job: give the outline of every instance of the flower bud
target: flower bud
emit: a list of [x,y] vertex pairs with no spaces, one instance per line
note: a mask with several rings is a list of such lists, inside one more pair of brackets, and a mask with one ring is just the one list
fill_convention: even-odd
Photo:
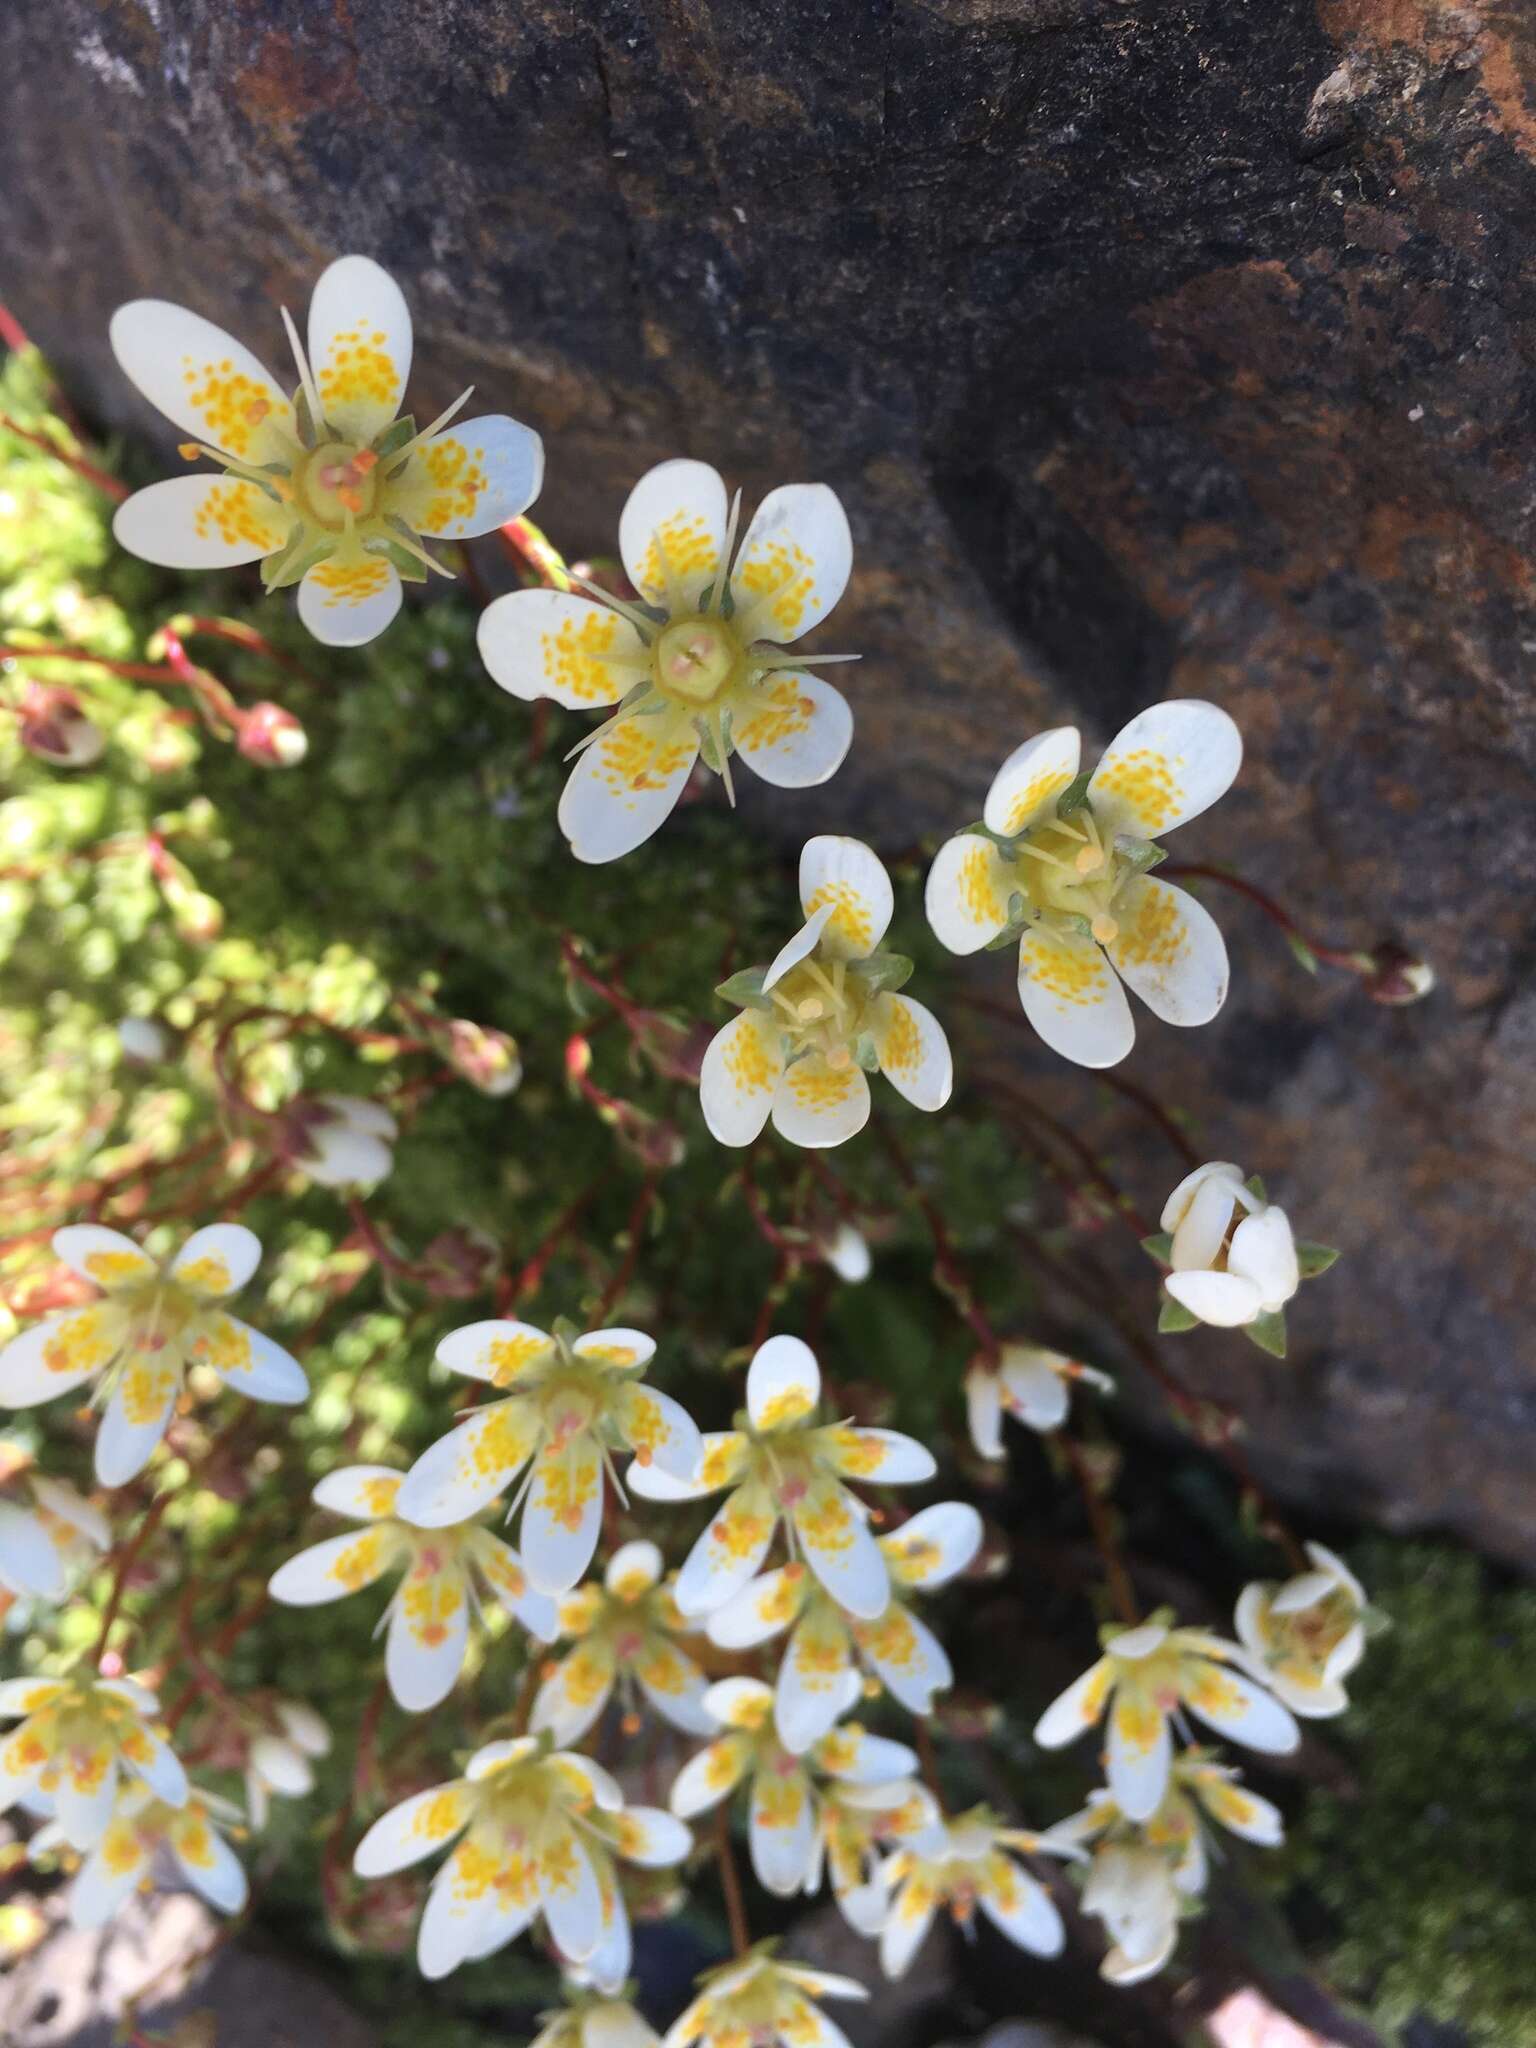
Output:
[[318,1184],[334,1187],[371,1187],[386,1178],[393,1167],[393,1144],[398,1128],[394,1118],[383,1106],[362,1098],[339,1094],[297,1098],[283,1110],[281,1147],[286,1157]]
[[121,1053],[126,1063],[137,1066],[151,1066],[161,1064],[169,1058],[173,1043],[170,1033],[157,1019],[139,1016],[128,1016],[119,1020],[116,1028]]
[[449,1021],[441,1035],[445,1056],[455,1070],[481,1092],[492,1098],[513,1094],[522,1080],[523,1069],[517,1042],[509,1033],[481,1026],[471,1020],[455,1018]]
[[1375,948],[1371,956],[1373,969],[1365,978],[1365,991],[1371,1000],[1386,1006],[1404,1006],[1416,1002],[1429,994],[1436,985],[1436,976],[1431,964],[1394,943],[1385,942]]
[[28,686],[22,701],[19,734],[23,746],[35,756],[61,767],[86,767],[100,758],[107,742],[99,727],[86,715],[74,693],[62,687],[33,683]]
[[238,728],[237,750],[246,758],[262,766],[275,768],[295,766],[304,759],[308,749],[307,734],[296,717],[279,704],[263,700],[243,715]]

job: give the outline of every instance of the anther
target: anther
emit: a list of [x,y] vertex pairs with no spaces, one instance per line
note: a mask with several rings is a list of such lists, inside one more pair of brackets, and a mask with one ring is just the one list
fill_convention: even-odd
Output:
[[1101,912],[1093,918],[1090,928],[1092,937],[1103,946],[1113,942],[1118,935],[1119,927],[1117,920],[1105,912]]

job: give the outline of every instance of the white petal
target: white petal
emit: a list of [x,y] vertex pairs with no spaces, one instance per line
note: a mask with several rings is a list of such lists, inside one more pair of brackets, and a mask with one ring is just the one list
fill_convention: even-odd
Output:
[[1052,1363],[1059,1355],[1035,1347],[1011,1346],[1005,1349],[1000,1375],[1009,1409],[1030,1427],[1043,1433],[1056,1429],[1065,1421],[1069,1407],[1069,1395],[1066,1381]]
[[221,1223],[199,1229],[186,1240],[170,1263],[169,1272],[185,1289],[204,1300],[222,1300],[243,1288],[257,1269],[261,1256],[261,1241],[243,1225]]
[[977,1891],[977,1904],[995,1926],[1016,1945],[1039,1956],[1054,1956],[1064,1947],[1065,1934],[1060,1915],[1043,1886],[1009,1857],[996,1852],[987,1859],[986,1874]]
[[764,972],[763,989],[765,993],[773,990],[789,971],[814,952],[824,931],[831,920],[836,906],[829,900],[819,907],[781,948]]
[[559,1612],[555,1599],[534,1587],[516,1551],[485,1528],[468,1530],[469,1555],[502,1607],[512,1614],[525,1630],[543,1644],[554,1641],[560,1633]]
[[877,949],[890,923],[895,901],[889,874],[875,853],[860,840],[844,836],[822,835],[805,842],[798,869],[802,908],[807,918],[828,902],[834,910],[822,938],[822,951],[836,957],[860,960]]
[[752,1867],[760,1883],[771,1893],[784,1898],[802,1889],[815,1846],[815,1818],[809,1778],[799,1768],[783,1775],[761,1769],[753,1780],[749,1830]]
[[654,1542],[642,1539],[623,1544],[611,1557],[604,1571],[604,1586],[609,1593],[619,1598],[632,1599],[658,1584],[665,1568],[662,1552]]
[[877,998],[871,1012],[872,1031],[881,1071],[899,1093],[921,1110],[934,1111],[948,1103],[953,1085],[952,1057],[946,1033],[931,1012],[923,1005],[902,994],[886,993]]
[[717,1725],[703,1704],[708,1682],[696,1663],[673,1644],[653,1636],[641,1658],[633,1667],[635,1679],[647,1702],[660,1717],[682,1732],[697,1735],[712,1735]]
[[822,785],[838,770],[850,749],[854,717],[845,697],[833,685],[805,671],[783,670],[771,673],[752,695],[749,709],[738,702],[733,711],[732,735],[739,755],[763,780],[776,787],[798,789]]
[[571,709],[601,708],[617,702],[633,684],[649,673],[649,654],[637,630],[616,611],[585,596],[536,588],[499,596],[481,613],[477,628],[478,649],[488,672],[503,689],[526,702],[548,697]]
[[1010,839],[1019,836],[1052,815],[1057,799],[1080,771],[1081,737],[1075,726],[1050,729],[1021,744],[1002,765],[992,783],[984,806],[983,819],[989,830]]
[[751,1649],[779,1635],[798,1618],[809,1586],[805,1568],[797,1564],[779,1568],[751,1581],[729,1601],[709,1614],[706,1633],[717,1647],[729,1650]]
[[1213,1327],[1236,1327],[1253,1321],[1262,1311],[1262,1297],[1258,1288],[1252,1281],[1231,1273],[1183,1272],[1165,1276],[1164,1286],[1169,1295],[1199,1320]]
[[113,535],[119,545],[140,559],[163,567],[190,571],[234,567],[256,561],[284,547],[292,527],[292,515],[252,481],[227,475],[206,473],[169,478],[135,492],[118,507],[113,519]]
[[422,1712],[439,1705],[452,1690],[461,1672],[468,1640],[468,1602],[462,1573],[456,1567],[429,1573],[414,1569],[401,1584],[387,1634],[385,1667],[390,1690],[397,1703],[407,1711]]
[[194,1355],[212,1364],[232,1390],[256,1400],[285,1404],[297,1404],[308,1398],[309,1384],[302,1366],[282,1346],[233,1316],[218,1314],[211,1319],[204,1337],[193,1347]]
[[973,1445],[979,1455],[989,1459],[1001,1459],[1005,1454],[1001,1428],[1002,1406],[1000,1382],[996,1369],[983,1363],[976,1363],[968,1371],[964,1382],[968,1425]]
[[39,1518],[13,1503],[0,1500],[0,1583],[15,1595],[53,1601],[63,1596],[66,1582],[61,1555]]
[[948,1690],[953,1683],[953,1671],[945,1651],[930,1629],[907,1608],[893,1600],[885,1613],[873,1621],[856,1625],[854,1632],[861,1654],[895,1700],[913,1714],[924,1715],[931,1711],[934,1693]]
[[1156,1812],[1167,1791],[1171,1765],[1171,1735],[1167,1716],[1143,1691],[1122,1681],[1111,1707],[1105,1757],[1107,1782],[1126,1818],[1145,1822]]
[[94,1467],[99,1484],[110,1487],[121,1486],[143,1469],[164,1436],[182,1382],[179,1368],[136,1360],[130,1363],[107,1405],[96,1439]]
[[[0,1717],[27,1717],[60,1696],[65,1688],[62,1680],[35,1677],[0,1680]],[[0,1740],[10,1740],[9,1734]]]
[[313,1771],[303,1754],[289,1740],[269,1732],[263,1732],[253,1738],[249,1747],[249,1761],[270,1789],[285,1797],[302,1797],[314,1788]]
[[787,1068],[776,1090],[771,1114],[774,1127],[785,1140],[806,1149],[824,1149],[839,1145],[862,1130],[869,1118],[871,1101],[867,1078],[862,1069],[852,1062],[834,1070],[819,1053],[812,1053]]
[[357,550],[349,556],[339,556],[306,572],[299,586],[298,614],[306,629],[324,645],[355,648],[371,641],[384,632],[400,610],[403,589],[397,571],[386,559]]
[[315,1710],[304,1702],[287,1700],[278,1702],[276,1712],[290,1742],[304,1755],[311,1757],[323,1757],[329,1754],[332,1746],[332,1738],[329,1726]]
[[1114,1668],[1109,1659],[1101,1657],[1055,1700],[1043,1713],[1033,1731],[1035,1742],[1049,1749],[1061,1747],[1075,1740],[1100,1720],[1114,1681]]
[[846,515],[835,493],[825,484],[792,484],[776,488],[762,500],[737,553],[730,580],[741,633],[746,640],[792,641],[812,629],[836,604],[846,588],[852,561],[852,543]]
[[647,1500],[673,1502],[702,1498],[731,1484],[740,1477],[746,1462],[746,1439],[737,1431],[705,1432],[701,1437],[702,1455],[697,1473],[687,1481],[680,1480],[656,1466],[643,1467],[633,1462],[626,1473],[626,1487]]
[[1195,1026],[1211,1021],[1225,1001],[1229,982],[1229,966],[1224,940],[1213,918],[1194,897],[1150,874],[1131,878],[1116,895],[1114,909],[1120,932],[1107,950],[1118,973],[1160,1019],[1176,1026]]
[[1200,814],[1223,795],[1235,779],[1242,760],[1242,736],[1232,719],[1215,705],[1198,700],[1179,699],[1156,705],[1137,715],[1113,740],[1094,772],[1087,792],[1098,817],[1110,829],[1153,840]]
[[69,1894],[69,1916],[71,1924],[80,1931],[101,1928],[118,1913],[147,1872],[148,1854],[131,1822],[123,1821],[111,1824],[108,1837],[101,1840],[83,1862]]
[[757,1574],[770,1546],[777,1523],[777,1511],[765,1487],[754,1482],[737,1488],[725,1501],[696,1542],[678,1576],[673,1595],[680,1612],[688,1617],[704,1616],[725,1603]]
[[1258,1290],[1263,1308],[1271,1312],[1279,1308],[1296,1294],[1300,1277],[1294,1239],[1287,1215],[1273,1204],[1241,1221],[1234,1232],[1228,1256],[1228,1272],[1251,1281]]
[[797,1756],[827,1735],[842,1712],[853,1658],[846,1627],[826,1602],[816,1602],[801,1616],[786,1645],[775,1685],[775,1727],[784,1749]]
[[674,1780],[669,1796],[669,1805],[674,1815],[686,1820],[719,1804],[738,1784],[752,1756],[752,1742],[741,1734],[730,1734],[716,1740],[690,1758]]
[[946,948],[957,955],[969,955],[982,949],[1010,923],[1010,898],[1021,892],[1018,867],[1005,862],[993,842],[976,833],[960,833],[946,842],[932,862],[925,885],[925,914],[935,935]]
[[384,269],[366,256],[351,254],[335,259],[317,280],[310,303],[307,335],[310,363],[326,420],[346,440],[369,442],[397,418],[410,372],[413,342],[410,315],[400,288]]
[[572,1828],[551,1831],[540,1846],[537,1860],[540,1901],[551,1933],[564,1955],[577,1962],[585,1959],[597,1946],[603,1932],[603,1901],[598,1879],[586,1846]]
[[490,1503],[520,1471],[538,1444],[541,1427],[536,1409],[525,1399],[515,1397],[477,1409],[418,1458],[400,1484],[395,1511],[405,1520],[422,1527],[443,1527],[462,1521]]
[[[818,1766],[841,1784],[856,1788],[891,1786],[893,1781],[918,1770],[918,1758],[915,1752],[904,1744],[869,1734],[856,1723],[833,1731],[819,1744],[815,1760]],[[893,1798],[894,1805],[902,1802]]]
[[201,1805],[178,1818],[169,1829],[170,1849],[186,1880],[211,1904],[222,1913],[235,1914],[243,1910],[249,1891],[245,1870],[229,1845],[212,1825]]
[[460,540],[486,534],[524,512],[540,493],[544,471],[544,448],[538,433],[508,416],[497,413],[458,423],[437,435],[413,456],[410,470],[397,487],[412,486],[401,510],[420,534]]
[[1234,1774],[1212,1766],[1192,1773],[1194,1788],[1209,1812],[1228,1831],[1262,1846],[1278,1847],[1284,1840],[1283,1819],[1275,1806],[1236,1781]]
[[600,865],[627,854],[651,837],[671,813],[698,758],[699,739],[688,719],[679,712],[644,716],[622,716],[612,720],[576,763],[559,801],[558,822],[577,860]]
[[834,1600],[851,1615],[872,1619],[885,1609],[890,1595],[889,1575],[878,1543],[843,1484],[828,1475],[817,1479],[793,1512],[794,1529],[807,1563]]
[[631,1328],[620,1327],[592,1331],[576,1338],[572,1348],[578,1357],[597,1361],[607,1368],[628,1373],[647,1366],[656,1353],[656,1343],[647,1334]]
[[279,1567],[269,1580],[269,1592],[281,1605],[305,1606],[326,1603],[367,1587],[400,1561],[406,1542],[397,1528],[385,1525],[343,1533],[302,1551]]
[[592,1758],[572,1751],[557,1751],[548,1758],[548,1765],[564,1782],[571,1795],[589,1800],[603,1815],[616,1815],[624,1809],[624,1793],[616,1779]]
[[601,1639],[581,1643],[555,1665],[538,1688],[528,1726],[532,1733],[548,1731],[561,1746],[577,1743],[600,1717],[612,1694],[615,1674],[615,1661],[610,1643]]
[[1053,1050],[1082,1066],[1098,1069],[1113,1066],[1125,1057],[1134,1042],[1134,1025],[1122,986],[1097,943],[1085,936],[1055,933],[1043,926],[1032,926],[1021,937],[1019,960],[1019,997],[1029,1022]]
[[506,1319],[489,1319],[454,1329],[438,1343],[435,1358],[452,1371],[503,1388],[510,1387],[534,1369],[546,1366],[552,1355],[552,1339],[545,1331],[525,1322]]
[[929,1892],[916,1882],[909,1882],[899,1889],[892,1903],[889,1915],[881,1932],[879,1953],[882,1972],[888,1979],[897,1979],[905,1973],[923,1942],[932,1924],[935,1909],[928,1902]]
[[627,1805],[616,1819],[615,1850],[627,1861],[646,1868],[670,1867],[686,1859],[693,1845],[693,1832],[679,1819],[658,1807]]
[[459,1966],[471,1952],[477,1936],[496,1909],[497,1893],[490,1873],[495,1864],[483,1849],[466,1841],[458,1846],[433,1881],[418,1933],[417,1959],[422,1975],[431,1980],[441,1979]]
[[0,1349],[0,1407],[29,1408],[75,1389],[111,1363],[118,1351],[123,1329],[123,1312],[108,1301],[57,1314],[27,1328]]
[[108,337],[120,367],[142,394],[183,431],[238,457],[270,460],[269,435],[294,432],[292,408],[278,383],[252,353],[217,326],[190,311],[163,300],[139,299],[119,307],[111,318]]
[[722,477],[706,463],[677,458],[654,467],[635,484],[621,514],[619,533],[620,552],[628,579],[647,601],[663,604],[671,612],[696,610],[701,593],[720,578],[727,522],[727,494]]
[[[1210,1270],[1221,1250],[1237,1204],[1232,1182],[1222,1170],[1198,1169],[1201,1178],[1180,1207],[1175,1225],[1164,1220],[1162,1228],[1173,1231],[1169,1262],[1174,1271]],[[1175,1190],[1164,1210],[1164,1219],[1173,1207],[1193,1174]]]
[[67,1767],[60,1776],[53,1792],[55,1817],[67,1843],[82,1854],[91,1849],[100,1841],[111,1819],[121,1782],[115,1762],[110,1762],[93,1781],[71,1774]]
[[361,1520],[372,1520],[393,1515],[402,1474],[391,1468],[379,1465],[357,1465],[338,1469],[326,1475],[313,1489],[312,1497],[316,1504],[337,1513]]
[[771,1337],[757,1349],[747,1372],[746,1390],[748,1413],[754,1428],[760,1431],[785,1428],[803,1420],[813,1412],[820,1400],[821,1378],[817,1362],[809,1347],[798,1337],[783,1335]]
[[71,1270],[109,1293],[137,1285],[154,1277],[159,1270],[157,1262],[127,1235],[102,1225],[68,1225],[53,1233],[52,1250]]
[[703,1457],[702,1438],[695,1423],[677,1401],[648,1384],[629,1383],[614,1396],[614,1421],[643,1468],[654,1464],[680,1480],[690,1481],[698,1471]]
[[705,1052],[700,1071],[700,1105],[707,1127],[719,1143],[738,1147],[752,1143],[765,1126],[783,1070],[783,1049],[778,1025],[772,1016],[751,1008],[743,1010],[716,1034]]
[[532,1584],[542,1592],[559,1595],[577,1584],[592,1561],[601,1525],[603,1490],[602,1467],[598,1445],[586,1434],[560,1453],[547,1446],[538,1459],[521,1526],[521,1553]]
[[933,1477],[937,1468],[932,1452],[918,1441],[899,1432],[883,1428],[838,1424],[817,1431],[816,1448],[833,1470],[844,1477],[883,1485],[921,1483]]
[[943,1501],[922,1510],[880,1541],[892,1575],[902,1586],[918,1586],[932,1590],[952,1580],[970,1564],[982,1545],[983,1520],[973,1505],[964,1502]]
[[1191,1712],[1232,1740],[1256,1751],[1279,1754],[1292,1752],[1299,1746],[1300,1732],[1290,1712],[1264,1688],[1226,1665],[1196,1658],[1193,1677],[1187,1677],[1182,1695]]

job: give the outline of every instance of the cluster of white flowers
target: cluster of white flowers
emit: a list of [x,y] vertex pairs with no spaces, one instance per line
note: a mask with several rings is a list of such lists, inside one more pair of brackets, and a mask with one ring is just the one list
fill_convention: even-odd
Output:
[[[1104,1786],[1074,1818],[1034,1834],[983,1808],[947,1814],[915,1751],[846,1717],[877,1696],[922,1720],[954,1678],[942,1645],[912,1604],[967,1571],[983,1542],[975,1508],[940,1500],[886,1530],[860,1488],[926,1484],[938,1471],[930,1450],[898,1431],[821,1418],[821,1371],[800,1338],[774,1335],[754,1351],[734,1428],[709,1434],[647,1377],[657,1346],[641,1331],[500,1319],[456,1328],[437,1345],[438,1362],[489,1391],[405,1471],[354,1464],[321,1479],[315,1505],[356,1525],[295,1554],[270,1579],[271,1597],[298,1607],[346,1597],[393,1573],[383,1668],[399,1706],[423,1714],[449,1697],[493,1606],[518,1628],[532,1690],[511,1734],[477,1748],[460,1777],[415,1794],[376,1819],[355,1850],[356,1873],[377,1879],[447,1849],[419,1924],[419,1966],[437,1978],[541,1923],[570,1989],[537,2048],[650,2048],[657,2037],[622,1998],[632,1943],[621,1866],[676,1867],[695,1847],[687,1822],[746,1787],[751,1865],[772,1894],[831,1893],[891,1977],[907,1969],[941,1908],[969,1928],[977,1909],[1015,1944],[1046,1956],[1064,1944],[1043,1856],[1085,1867],[1082,1902],[1110,1934],[1105,1976],[1129,1984],[1161,1967],[1207,1874],[1206,1822],[1264,1844],[1280,1840],[1280,1816],[1190,1735],[1187,1717],[1264,1754],[1296,1747],[1296,1715],[1337,1714],[1364,1644],[1364,1593],[1337,1557],[1312,1545],[1308,1572],[1242,1593],[1235,1642],[1158,1616],[1104,1633],[1103,1656],[1040,1717],[1035,1739],[1053,1749],[1107,1720]],[[155,300],[121,308],[111,338],[125,372],[219,468],[140,490],[117,513],[118,540],[150,561],[194,570],[259,561],[269,590],[298,584],[300,618],[322,642],[356,646],[388,627],[408,580],[441,568],[422,536],[461,540],[518,519],[543,478],[539,437],[502,415],[419,429],[400,413],[413,343],[404,297],[377,264],[348,255],[316,285],[291,397],[247,350],[197,315]],[[781,788],[824,783],[849,751],[853,714],[815,667],[853,659],[794,648],[835,606],[852,572],[848,520],[825,484],[771,490],[736,545],[741,503],[707,464],[672,460],[640,478],[622,512],[618,544],[633,597],[541,587],[495,600],[481,615],[479,649],[495,681],[518,697],[613,713],[580,743],[558,816],[575,858],[596,864],[633,852],[665,822],[700,760],[731,788],[734,755]],[[944,844],[926,879],[927,922],[953,953],[1016,944],[1022,1010],[1049,1047],[1087,1068],[1123,1060],[1135,1036],[1126,986],[1166,1023],[1196,1026],[1222,1007],[1229,971],[1222,935],[1200,903],[1154,876],[1165,836],[1223,796],[1242,761],[1237,727],[1213,704],[1179,699],[1140,713],[1084,773],[1078,731],[1059,727],[1019,746],[995,776],[979,821]],[[913,962],[884,946],[896,906],[891,874],[859,840],[824,834],[802,849],[801,926],[770,963],[735,974],[718,992],[740,1012],[710,1042],[700,1072],[701,1113],[720,1144],[841,1145],[869,1121],[873,1072],[922,1111],[943,1109],[954,1078],[945,1029],[903,990]],[[55,1252],[98,1295],[39,1321],[0,1349],[0,1406],[29,1407],[92,1383],[98,1483],[118,1488],[144,1470],[201,1369],[258,1400],[294,1404],[309,1391],[298,1361],[224,1306],[255,1272],[261,1247],[248,1229],[223,1222],[198,1231],[166,1262],[96,1223],[59,1230]],[[239,1811],[190,1785],[138,1683],[77,1673],[1,1684],[0,1808],[25,1802],[76,1857],[75,1918],[96,1925],[165,1857],[223,1911],[239,1910],[246,1880],[223,1836]],[[1285,1302],[1334,1255],[1302,1244],[1258,1182],[1217,1161],[1180,1181],[1148,1246],[1165,1269],[1162,1328],[1234,1327],[1283,1352]],[[710,1978],[665,2043],[846,2045],[813,1999],[863,1992],[754,1947]],[[55,1601],[111,1534],[94,1504],[39,1474],[0,1499],[0,1585],[17,1598]],[[366,1188],[389,1174],[399,1130],[387,1109],[352,1096],[317,1096],[272,1117],[280,1159],[325,1187]],[[1022,1341],[980,1355],[964,1389],[976,1451],[1002,1458],[1004,1413],[1045,1434],[1066,1422],[1072,1382],[1108,1389],[1104,1373]],[[241,1734],[248,1821],[309,1790],[330,1733],[303,1701],[273,1698]],[[667,1810],[632,1805],[611,1775],[579,1750],[617,1694],[631,1728],[647,1713],[706,1744],[675,1775]],[[620,1543],[594,1578],[607,1501],[686,1504],[725,1494],[675,1573],[649,1537]],[[521,1072],[515,1041],[479,1034],[455,1055],[474,1085],[505,1094]],[[845,1217],[818,1238],[819,1256],[849,1283],[869,1272],[869,1247]],[[125,1019],[124,1057],[163,1060],[170,1041]],[[755,1658],[760,1675],[710,1679],[720,1656]],[[516,1550],[487,1526],[521,1513]]]

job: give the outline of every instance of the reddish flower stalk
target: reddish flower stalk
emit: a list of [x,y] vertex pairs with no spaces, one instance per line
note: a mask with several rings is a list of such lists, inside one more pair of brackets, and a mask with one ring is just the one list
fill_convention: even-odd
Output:
[[159,1493],[146,1510],[135,1532],[119,1552],[111,1588],[98,1633],[93,1659],[99,1666],[107,1651],[110,1634],[116,1621],[130,1574],[163,1516],[173,1494],[172,1489]]
[[636,1198],[625,1227],[628,1243],[622,1262],[606,1286],[592,1314],[593,1325],[602,1326],[630,1283],[638,1260],[645,1220],[654,1201],[659,1183],[659,1173],[653,1171],[647,1175]]
[[160,629],[162,633],[174,635],[180,644],[194,635],[215,638],[258,655],[312,687],[321,687],[316,677],[296,660],[273,646],[259,631],[239,620],[213,616],[176,614]]
[[607,1183],[600,1178],[590,1182],[561,1213],[520,1271],[504,1280],[498,1291],[498,1314],[508,1316],[518,1303],[537,1292],[550,1261]]
[[731,1802],[725,1799],[716,1807],[714,1826],[716,1855],[719,1866],[733,1951],[736,1956],[744,1955],[750,1945],[750,1934],[743,1893],[730,1838],[728,1813]]
[[88,461],[78,453],[66,450],[44,435],[23,427],[8,415],[0,413],[0,428],[36,447],[70,469],[117,502],[123,502],[130,495],[128,486]]

